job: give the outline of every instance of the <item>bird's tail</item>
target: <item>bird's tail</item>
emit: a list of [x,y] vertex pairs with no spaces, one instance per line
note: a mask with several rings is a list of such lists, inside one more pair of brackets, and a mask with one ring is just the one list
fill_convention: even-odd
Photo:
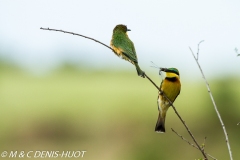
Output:
[[145,74],[144,71],[141,70],[138,64],[139,63],[135,63],[136,69],[139,77],[140,76],[144,78],[145,78]]
[[165,121],[166,113],[162,114],[160,110],[159,114],[155,129],[156,132],[159,133],[165,133]]

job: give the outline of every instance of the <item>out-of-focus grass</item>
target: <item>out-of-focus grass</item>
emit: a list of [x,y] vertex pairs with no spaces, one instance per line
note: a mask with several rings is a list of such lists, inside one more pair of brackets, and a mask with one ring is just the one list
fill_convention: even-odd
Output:
[[[82,69],[79,70],[67,67],[58,70],[46,76],[40,77],[30,75],[15,68],[0,67],[1,74],[0,79],[0,103],[1,109],[0,124],[1,128],[0,137],[1,144],[0,151],[21,150],[29,151],[30,150],[54,150],[65,151],[86,150],[84,159],[110,159],[118,160],[127,159],[131,160],[160,159],[196,159],[202,157],[200,152],[190,146],[174,134],[171,130],[172,127],[180,134],[191,141],[189,136],[172,109],[169,109],[166,121],[166,134],[155,134],[154,129],[158,114],[156,102],[157,96],[157,91],[148,80],[138,77],[135,72],[107,71],[97,71]],[[202,143],[205,136],[207,137],[206,144],[206,151],[212,155],[219,159],[228,159],[228,154],[223,132],[216,114],[214,110],[207,92],[204,82],[199,83],[188,82],[186,77],[182,77],[182,91],[175,103],[177,109],[199,142]],[[216,80],[210,82],[213,94],[227,128],[233,153],[234,159],[239,159],[240,137],[239,139],[240,127],[236,125],[240,120],[240,99],[239,101],[240,90],[239,79],[232,78]],[[157,75],[148,73],[149,77],[153,77],[155,82],[161,84]]]

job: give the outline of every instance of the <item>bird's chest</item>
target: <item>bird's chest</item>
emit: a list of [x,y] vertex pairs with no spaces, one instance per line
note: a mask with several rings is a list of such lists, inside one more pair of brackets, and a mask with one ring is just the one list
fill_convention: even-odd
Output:
[[122,58],[121,55],[122,57],[122,52],[121,48],[115,46],[112,42],[112,40],[110,44],[111,48],[115,51],[114,53],[118,56]]
[[178,95],[180,91],[180,87],[181,87],[179,82],[177,81],[175,81],[165,80],[163,84],[162,83],[162,87],[161,89],[168,98],[173,102]]

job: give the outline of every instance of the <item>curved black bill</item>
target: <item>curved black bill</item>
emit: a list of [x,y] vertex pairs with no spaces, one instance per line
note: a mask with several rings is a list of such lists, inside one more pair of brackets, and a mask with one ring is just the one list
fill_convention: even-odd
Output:
[[169,70],[166,68],[160,68],[160,71],[164,71],[165,72]]

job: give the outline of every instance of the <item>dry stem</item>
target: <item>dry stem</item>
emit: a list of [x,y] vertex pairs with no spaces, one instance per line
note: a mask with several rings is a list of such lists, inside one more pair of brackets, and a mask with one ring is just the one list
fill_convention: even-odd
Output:
[[[173,128],[170,129],[176,134],[183,140],[193,147],[199,150],[199,148],[195,145],[190,142],[181,135],[176,132]],[[212,158],[212,159],[217,160],[216,158],[205,152],[205,154]],[[204,143],[205,143],[206,138],[205,136]]]
[[[198,61],[198,54],[199,54],[198,52],[197,54],[197,58],[194,54],[191,48],[189,47],[190,50],[199,68],[204,80],[206,84],[207,89],[213,104],[213,105],[218,117],[224,132],[225,138],[226,138],[225,140],[227,144],[228,149],[230,157],[230,160],[233,160],[232,155],[231,149],[228,136],[226,129],[220,114],[217,107],[212,94],[210,88],[209,83],[208,85],[207,79],[206,79],[201,67]],[[204,42],[202,41],[200,41],[198,45],[198,51],[199,53],[199,48],[200,43]]]

